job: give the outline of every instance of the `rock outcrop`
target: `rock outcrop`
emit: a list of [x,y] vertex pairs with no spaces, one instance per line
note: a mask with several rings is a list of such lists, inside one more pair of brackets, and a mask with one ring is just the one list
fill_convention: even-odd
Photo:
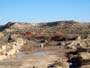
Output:
[[0,48],[0,60],[6,59],[12,57],[16,56],[16,53],[17,55],[20,51],[21,47],[22,46],[27,42],[22,38],[17,38],[14,42],[6,43],[6,45],[2,45]]
[[82,39],[84,40],[80,40],[72,41],[73,42],[69,41],[72,42],[68,44],[67,47],[69,47],[73,49],[76,49],[80,47],[85,48],[90,48],[90,39]]

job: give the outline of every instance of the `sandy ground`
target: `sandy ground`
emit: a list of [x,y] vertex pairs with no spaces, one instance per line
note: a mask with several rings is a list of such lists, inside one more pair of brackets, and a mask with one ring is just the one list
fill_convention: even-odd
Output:
[[62,60],[63,62],[65,58],[66,59],[64,56],[65,49],[61,48],[60,49],[57,45],[57,47],[51,46],[53,47],[49,47],[39,48],[35,49],[29,52],[30,51],[24,52],[22,53],[17,55],[17,57],[4,60],[5,61],[0,61],[0,68],[35,68],[33,67],[38,68],[47,68],[47,66],[48,66],[56,61],[58,61],[58,60],[62,62]]

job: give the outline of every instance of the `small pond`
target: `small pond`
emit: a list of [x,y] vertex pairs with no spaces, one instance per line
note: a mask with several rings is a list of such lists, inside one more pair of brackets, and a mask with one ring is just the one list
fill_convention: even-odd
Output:
[[45,52],[36,52],[32,53],[32,56],[45,56],[49,55]]
[[41,51],[37,52],[35,52],[28,54],[17,54],[16,57],[17,59],[29,57],[33,56],[38,57],[43,57],[48,55],[48,53]]

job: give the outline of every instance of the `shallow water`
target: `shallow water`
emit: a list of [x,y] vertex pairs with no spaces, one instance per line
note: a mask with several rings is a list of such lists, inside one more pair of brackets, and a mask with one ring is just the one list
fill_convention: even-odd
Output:
[[47,56],[48,54],[48,53],[41,51],[39,52],[34,52],[30,54],[17,54],[16,57],[18,59],[24,58],[32,56],[39,57]]
[[32,53],[32,56],[45,56],[49,55],[45,52],[36,52]]

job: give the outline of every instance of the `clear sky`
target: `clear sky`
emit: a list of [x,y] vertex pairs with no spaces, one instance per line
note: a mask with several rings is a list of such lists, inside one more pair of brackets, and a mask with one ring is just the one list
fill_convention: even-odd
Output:
[[16,21],[23,22],[21,21],[28,22],[42,22],[51,21],[66,20],[71,20],[82,21],[89,22],[90,20],[90,0],[0,0],[0,24],[7,23],[9,21]]

